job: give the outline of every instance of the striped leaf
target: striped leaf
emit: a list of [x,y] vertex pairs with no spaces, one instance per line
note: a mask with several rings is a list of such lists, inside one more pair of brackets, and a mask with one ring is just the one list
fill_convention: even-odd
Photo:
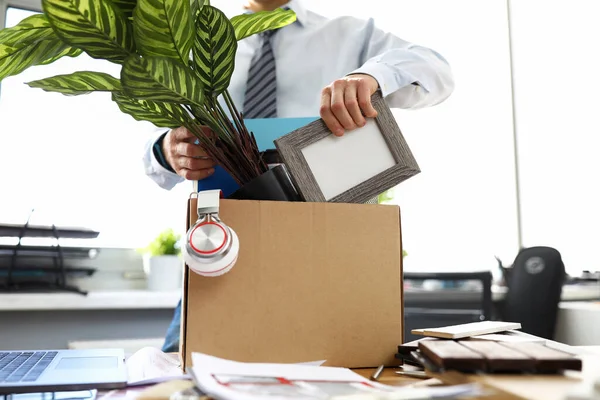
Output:
[[64,56],[75,56],[80,54],[81,50],[74,49],[62,42],[56,35],[52,29],[46,17],[42,14],[36,14],[22,20],[15,26],[0,30],[0,80],[10,76],[19,74],[31,66],[48,64]]
[[124,63],[121,73],[121,81],[125,92],[128,96],[139,99],[178,103],[202,105],[204,98],[202,84],[192,71],[176,61],[165,58],[130,56]]
[[204,5],[196,20],[196,32],[193,50],[193,58],[196,71],[202,82],[207,95],[217,96],[228,88],[234,68],[237,43],[233,26],[224,13],[218,9],[209,5]]
[[192,18],[195,22],[197,15],[203,7],[206,4],[210,2],[206,0],[190,0],[190,3],[191,11]]
[[236,39],[240,40],[249,36],[260,33],[264,31],[276,29],[283,27],[296,21],[296,14],[291,10],[284,10],[280,8],[273,11],[262,11],[254,13],[238,15],[231,18],[231,23],[235,30]]
[[35,14],[24,19],[14,26],[0,30],[0,43],[5,46],[22,47],[33,43],[40,40],[52,38],[57,38],[44,14]]
[[93,58],[104,59],[117,63],[122,63],[127,56],[134,52],[134,45],[132,27],[123,13],[111,1],[103,0],[42,0],[43,9],[50,23],[59,37],[65,42],[74,47],[80,48]]
[[125,15],[127,18],[131,18],[133,14],[133,12],[137,4],[137,0],[111,0]]
[[97,91],[108,91],[112,92],[121,90],[120,80],[108,74],[99,72],[83,71],[79,71],[71,74],[59,75],[26,83],[31,87],[36,88],[51,92],[58,92],[67,95],[82,95]]
[[40,65],[47,65],[65,56],[75,57],[83,52],[79,49],[75,49],[62,42],[60,39],[51,37],[46,39],[40,40],[27,45],[19,44],[20,47],[15,47],[0,45],[0,81],[7,77],[16,75],[33,66]]
[[134,35],[138,52],[145,56],[153,56],[164,57],[179,60],[185,64],[189,64],[191,47],[193,43],[194,27],[189,0],[139,0],[138,5],[134,12]]
[[191,119],[189,115],[180,105],[132,98],[122,93],[117,92],[113,92],[112,99],[118,106],[122,112],[128,114],[138,121],[147,121],[152,123],[158,127],[175,128],[188,124]]

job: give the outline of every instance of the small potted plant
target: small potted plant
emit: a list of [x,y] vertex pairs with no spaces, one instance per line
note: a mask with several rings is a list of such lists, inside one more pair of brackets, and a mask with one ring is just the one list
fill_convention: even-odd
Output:
[[143,254],[143,268],[147,278],[147,287],[151,290],[178,290],[181,286],[183,262],[180,256],[181,251],[180,246],[181,235],[177,234],[171,229],[166,229],[158,234],[154,240],[142,250]]
[[[185,127],[196,136],[208,155],[230,175],[241,188],[264,175],[267,180],[284,180],[283,185],[290,186],[286,173],[277,173],[281,167],[272,172],[258,147],[253,133],[246,128],[242,114],[237,109],[228,91],[237,49],[237,41],[263,31],[280,28],[295,21],[297,15],[291,10],[279,9],[235,16],[230,19],[219,9],[210,5],[209,0],[81,0],[76,2],[60,0],[42,0],[43,13],[27,17],[16,26],[0,30],[0,80],[20,73],[32,66],[49,64],[65,56],[74,57],[84,53],[93,58],[108,60],[121,66],[120,77],[93,71],[80,71],[29,82],[28,86],[71,96],[95,92],[111,92],[111,98],[121,110],[137,120],[148,121],[162,128]],[[208,126],[214,134],[207,136],[203,131],[202,126]],[[255,187],[272,187],[272,183]]]

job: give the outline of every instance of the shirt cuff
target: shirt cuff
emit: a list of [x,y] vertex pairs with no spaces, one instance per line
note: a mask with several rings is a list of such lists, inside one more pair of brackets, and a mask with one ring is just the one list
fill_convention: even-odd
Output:
[[184,181],[184,178],[175,173],[165,160],[165,164],[167,167],[163,166],[159,160],[162,150],[158,156],[155,151],[157,143],[160,150],[160,143],[165,134],[162,134],[158,139],[153,142],[151,141],[147,144],[144,157],[144,161],[146,174],[160,186],[165,189],[170,190],[178,184]]
[[162,150],[162,145],[164,138],[168,132],[165,132],[157,139],[153,145],[152,149],[154,156],[153,160],[157,161],[159,165],[170,172],[175,173],[174,169],[167,162]]
[[389,66],[384,63],[375,61],[369,61],[361,67],[353,71],[349,74],[364,74],[372,76],[378,83],[383,97],[386,97],[390,94],[395,92],[404,87],[411,85],[411,84],[418,85],[417,79],[409,74],[398,74],[398,69]]

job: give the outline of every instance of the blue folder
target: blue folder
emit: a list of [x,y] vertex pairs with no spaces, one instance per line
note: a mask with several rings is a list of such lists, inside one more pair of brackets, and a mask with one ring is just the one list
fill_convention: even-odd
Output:
[[[263,151],[275,149],[274,140],[279,138],[318,119],[320,117],[304,117],[302,118],[279,118],[247,119],[244,121],[248,130],[254,134],[259,151]],[[198,181],[198,191],[219,189],[223,192],[223,196],[227,197],[236,191],[239,187],[235,180],[222,167],[217,166],[213,175],[208,178]]]

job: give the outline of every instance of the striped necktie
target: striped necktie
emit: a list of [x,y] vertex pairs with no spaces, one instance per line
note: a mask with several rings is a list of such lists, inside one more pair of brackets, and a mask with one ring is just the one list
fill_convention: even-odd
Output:
[[252,58],[248,76],[244,106],[244,118],[273,118],[277,116],[277,108],[276,89],[277,89],[275,60],[271,44],[271,38],[277,30],[270,30],[259,34],[263,42],[261,47]]

